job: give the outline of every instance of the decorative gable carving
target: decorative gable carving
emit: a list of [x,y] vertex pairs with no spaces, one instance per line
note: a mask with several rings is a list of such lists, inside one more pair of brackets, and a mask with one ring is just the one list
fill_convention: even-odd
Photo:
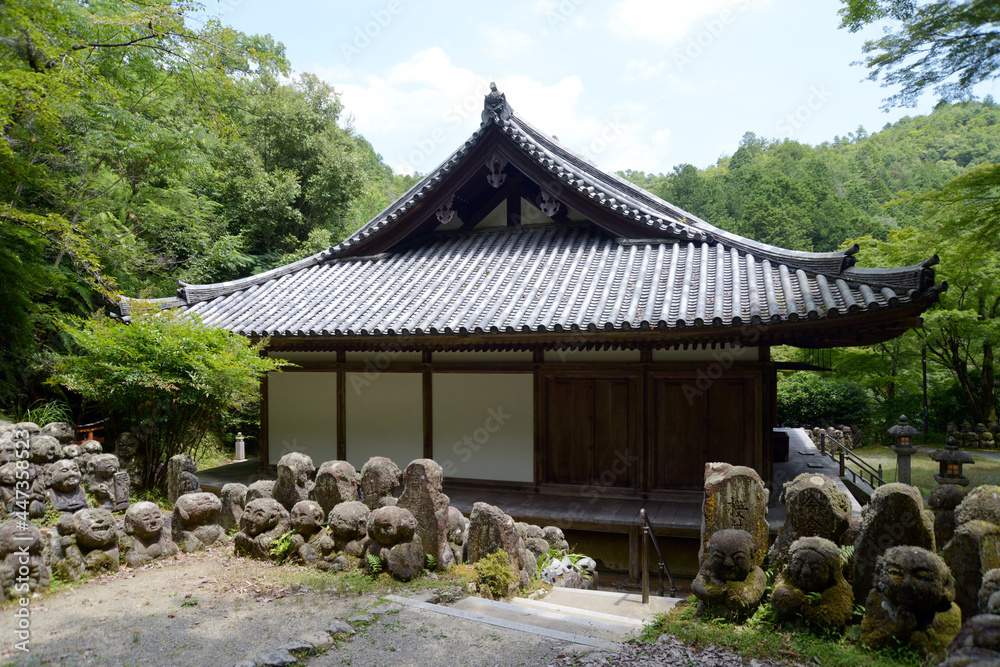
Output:
[[507,166],[508,160],[498,152],[494,152],[486,163],[486,166],[489,171],[487,175],[487,181],[492,187],[497,189],[501,187],[507,179],[507,175],[502,170]]

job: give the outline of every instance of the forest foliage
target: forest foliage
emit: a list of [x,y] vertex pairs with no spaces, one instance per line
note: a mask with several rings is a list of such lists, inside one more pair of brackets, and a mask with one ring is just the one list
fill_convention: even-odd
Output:
[[201,284],[245,276],[321,250],[347,235],[406,189],[413,179],[396,175],[344,118],[337,90],[312,74],[292,74],[283,45],[268,36],[242,34],[204,15],[199,4],[185,0],[151,3],[128,0],[24,0],[0,5],[0,261],[0,406],[35,401],[41,381],[49,370],[48,351],[62,351],[70,341],[55,324],[62,315],[84,315],[104,307],[113,292],[148,298],[173,295],[179,280]]

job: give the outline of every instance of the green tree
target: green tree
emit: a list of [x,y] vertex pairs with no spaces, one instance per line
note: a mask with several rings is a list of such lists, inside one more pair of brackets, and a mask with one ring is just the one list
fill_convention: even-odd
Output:
[[922,333],[929,360],[947,371],[961,389],[972,421],[986,423],[997,419],[996,369],[994,349],[1000,341],[1000,242],[995,238],[988,240],[971,231],[958,236],[939,227],[930,227],[925,229],[909,228],[893,232],[884,243],[867,237],[857,241],[862,245],[861,262],[880,266],[916,263],[936,252],[941,256],[941,263],[937,277],[948,282],[949,288],[941,297],[939,306],[925,313]]
[[267,339],[253,344],[229,331],[201,324],[198,318],[175,311],[140,310],[136,310],[127,324],[105,316],[71,320],[63,327],[74,343],[74,352],[56,356],[51,381],[101,405],[106,415],[113,418],[116,430],[128,430],[138,438],[142,480],[136,480],[144,488],[164,488],[168,458],[180,453],[194,453],[207,431],[227,412],[242,410],[259,399],[260,378],[267,372],[276,370],[284,363],[261,354]]
[[973,86],[981,82],[996,78],[1000,59],[1000,6],[993,0],[941,0],[920,4],[912,0],[843,0],[841,27],[854,32],[869,24],[892,21],[896,23],[880,38],[866,41],[862,51],[866,54],[863,64],[869,68],[869,79],[877,81],[881,78],[884,86],[899,86],[900,90],[885,100],[885,106],[913,106],[920,95],[930,87],[942,100],[951,101],[971,99]]

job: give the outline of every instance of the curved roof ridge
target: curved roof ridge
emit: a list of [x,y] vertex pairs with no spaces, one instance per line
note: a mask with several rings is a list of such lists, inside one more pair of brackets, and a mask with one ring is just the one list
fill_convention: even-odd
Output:
[[773,255],[775,259],[784,261],[789,258],[795,258],[807,263],[814,261],[841,260],[843,269],[850,265],[849,257],[857,250],[821,252],[791,250],[756,241],[721,229],[613,173],[604,171],[590,161],[567,148],[513,112],[510,120],[531,136],[531,140],[556,153],[557,157],[572,160],[572,165],[586,174],[618,189],[617,193],[631,199],[637,208],[646,207],[651,212],[676,224],[705,234],[727,244],[757,255]]

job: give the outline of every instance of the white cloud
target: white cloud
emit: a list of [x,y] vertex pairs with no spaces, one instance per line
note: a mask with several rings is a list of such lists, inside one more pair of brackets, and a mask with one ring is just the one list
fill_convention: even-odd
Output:
[[655,41],[664,46],[670,46],[695,29],[724,30],[726,25],[734,20],[739,12],[769,4],[771,0],[700,0],[696,3],[689,0],[620,0],[608,11],[608,22],[614,34],[625,40],[643,39]]
[[482,38],[481,49],[487,54],[493,58],[509,60],[519,56],[529,55],[535,49],[535,41],[528,33],[495,25],[489,25],[481,28],[479,32]]
[[[333,84],[340,93],[345,110],[355,129],[366,137],[396,172],[428,172],[460,146],[479,125],[484,96],[488,93],[490,81],[456,64],[442,48],[434,47],[422,51],[380,73],[366,74],[338,69],[315,68],[317,75]],[[604,111],[595,112],[587,102],[582,78],[571,74],[551,84],[525,76],[517,75],[496,77],[498,88],[520,116],[542,131],[557,136],[561,143],[604,169],[642,168],[658,161],[657,153],[666,148],[669,131],[650,126],[653,114],[646,105],[629,102],[601,105]]]
[[631,60],[626,65],[622,78],[623,82],[627,83],[631,83],[648,79],[653,78],[666,68],[668,63],[664,61],[653,63],[646,60]]

